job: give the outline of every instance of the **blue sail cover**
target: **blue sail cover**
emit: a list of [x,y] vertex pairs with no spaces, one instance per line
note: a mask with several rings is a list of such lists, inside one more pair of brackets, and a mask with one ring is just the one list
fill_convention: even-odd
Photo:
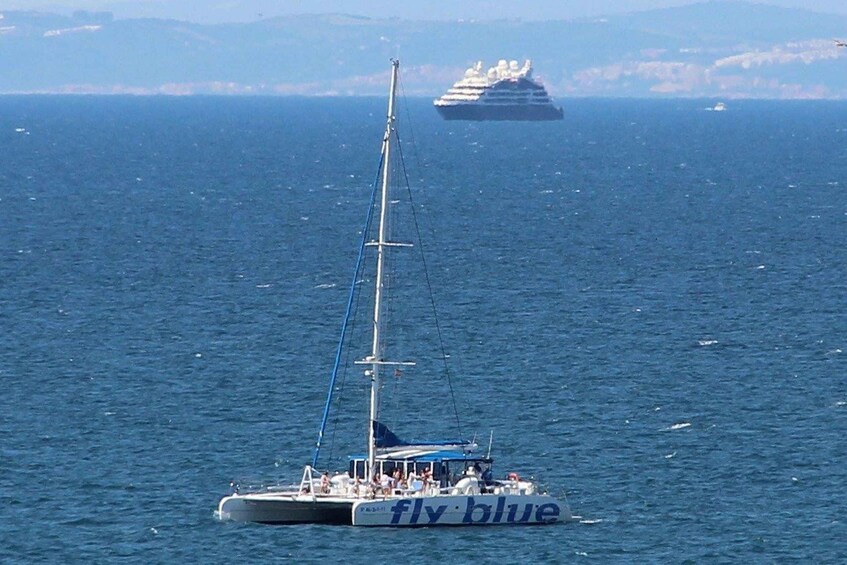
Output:
[[390,448],[410,446],[466,446],[473,443],[467,440],[440,440],[436,441],[424,440],[415,440],[407,441],[400,438],[395,434],[386,426],[378,421],[373,421],[375,444],[376,448]]

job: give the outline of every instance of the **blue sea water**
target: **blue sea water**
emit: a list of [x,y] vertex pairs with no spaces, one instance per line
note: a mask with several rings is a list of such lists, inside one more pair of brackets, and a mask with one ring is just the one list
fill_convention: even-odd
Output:
[[[382,99],[2,97],[0,106],[0,562],[336,561],[393,558],[461,562],[845,562],[847,548],[847,102],[731,102],[723,113],[704,111],[713,101],[565,100],[566,120],[548,123],[441,122],[427,100],[404,100],[404,153],[427,237],[427,257],[464,431],[486,446],[491,431],[497,468],[535,476],[567,499],[578,520],[565,525],[531,528],[376,530],[321,526],[271,527],[217,522],[212,512],[231,481],[296,480],[312,454],[384,125]],[[397,430],[448,430],[454,410],[442,387],[404,375],[420,401]],[[349,375],[344,398],[365,398],[365,381]]]

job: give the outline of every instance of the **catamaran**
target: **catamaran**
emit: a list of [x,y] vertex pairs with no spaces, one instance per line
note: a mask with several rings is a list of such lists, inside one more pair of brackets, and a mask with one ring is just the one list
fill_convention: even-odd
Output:
[[338,353],[312,463],[305,466],[300,483],[291,487],[269,488],[252,492],[234,492],[220,500],[217,512],[219,519],[274,524],[294,524],[311,523],[368,526],[415,527],[450,525],[545,524],[567,521],[571,518],[566,502],[542,492],[534,482],[509,472],[502,480],[493,478],[491,453],[478,454],[476,442],[467,440],[411,441],[401,439],[379,420],[381,384],[385,372],[415,366],[414,362],[388,360],[384,358],[383,315],[387,254],[410,245],[393,241],[388,232],[387,212],[390,206],[389,159],[393,148],[399,141],[395,125],[395,107],[399,62],[392,60],[387,120],[381,151],[381,173],[372,195],[366,226],[378,214],[376,240],[369,241],[368,229],[363,231],[358,263],[362,263],[366,247],[376,249],[370,353],[356,363],[365,367],[365,375],[370,381],[366,453],[350,456],[348,471],[331,476],[315,471],[324,436],[353,297],[357,290],[358,264],[351,290]]

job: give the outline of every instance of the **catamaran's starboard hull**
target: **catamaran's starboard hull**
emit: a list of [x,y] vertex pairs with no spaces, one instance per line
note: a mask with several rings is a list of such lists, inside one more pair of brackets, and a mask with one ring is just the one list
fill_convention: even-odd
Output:
[[472,495],[415,497],[381,500],[358,501],[353,505],[352,522],[355,526],[421,527],[486,525],[516,525],[549,524],[570,520],[571,515],[567,504],[547,495],[511,495],[480,494]]
[[501,105],[477,103],[478,104],[435,105],[436,111],[446,120],[491,121],[547,121],[563,119],[563,109],[549,105]]
[[269,524],[301,524],[305,523],[320,524],[351,525],[353,500],[320,498],[314,500],[309,496],[260,493],[261,494],[232,495],[221,499],[218,510],[218,517],[222,520],[228,520]]

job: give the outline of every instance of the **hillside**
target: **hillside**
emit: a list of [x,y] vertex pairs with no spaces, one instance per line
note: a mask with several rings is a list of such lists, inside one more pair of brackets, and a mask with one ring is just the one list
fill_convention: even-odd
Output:
[[435,96],[448,87],[476,59],[493,65],[499,58],[533,59],[536,72],[555,96],[655,96],[795,98],[847,98],[846,50],[837,48],[831,38],[847,35],[847,18],[743,2],[705,2],[684,7],[643,12],[592,20],[533,22],[513,20],[443,22],[368,18],[345,15],[292,16],[239,24],[204,25],[172,20],[144,19],[115,19],[108,13],[79,12],[70,17],[43,13],[4,11],[0,20],[0,93],[57,92],[138,93],[249,93],[316,95],[381,95],[390,56],[403,59],[405,94]]

